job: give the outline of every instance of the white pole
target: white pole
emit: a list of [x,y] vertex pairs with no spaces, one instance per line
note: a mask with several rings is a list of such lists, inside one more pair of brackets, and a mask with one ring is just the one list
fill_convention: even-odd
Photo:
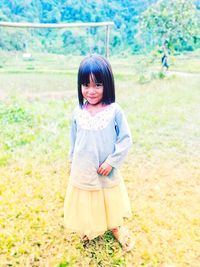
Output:
[[103,26],[114,25],[114,23],[112,22],[100,22],[82,23],[61,23],[57,24],[49,23],[24,23],[6,22],[0,21],[0,27],[8,27],[25,28],[68,28],[85,27],[98,27]]

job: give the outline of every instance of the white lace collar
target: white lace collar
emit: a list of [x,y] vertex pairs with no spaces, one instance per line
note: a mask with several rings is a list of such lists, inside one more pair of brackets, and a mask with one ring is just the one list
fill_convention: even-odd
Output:
[[81,109],[80,107],[78,110],[77,115],[77,119],[78,123],[81,127],[81,128],[89,130],[100,130],[106,128],[106,127],[111,120],[112,116],[113,118],[114,107],[114,103],[113,103],[109,105],[105,107],[105,108],[93,115],[85,108]]

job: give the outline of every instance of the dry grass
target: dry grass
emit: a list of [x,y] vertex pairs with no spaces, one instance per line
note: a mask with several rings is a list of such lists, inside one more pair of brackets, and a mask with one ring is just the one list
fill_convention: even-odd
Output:
[[[67,153],[69,145],[69,125],[70,115],[76,101],[73,92],[69,99],[64,88],[60,87],[61,97],[54,98],[38,94],[37,97],[27,98],[20,94],[20,85],[16,97],[7,97],[0,105],[0,150],[0,265],[5,267],[12,266],[57,266],[61,267],[70,266],[106,266],[187,267],[198,267],[200,260],[199,246],[200,218],[200,169],[199,165],[200,151],[200,129],[199,122],[200,110],[199,106],[200,98],[199,89],[200,77],[196,76],[191,78],[171,76],[163,80],[154,80],[146,84],[138,84],[134,78],[123,76],[117,77],[117,91],[118,101],[123,107],[127,115],[135,143],[122,169],[131,201],[133,217],[125,223],[131,229],[137,245],[133,251],[125,255],[119,245],[114,239],[109,232],[84,246],[77,235],[66,236],[63,225],[63,204],[68,178]],[[62,74],[51,77],[52,81],[44,91],[53,93],[56,83],[60,85],[63,78]],[[27,94],[36,93],[34,79],[27,85],[30,90]],[[35,73],[35,83],[39,85],[40,78],[45,80],[45,76]],[[10,78],[9,82],[14,84],[17,79],[15,75]],[[4,81],[7,74],[1,74]],[[74,84],[73,77],[68,82]]]

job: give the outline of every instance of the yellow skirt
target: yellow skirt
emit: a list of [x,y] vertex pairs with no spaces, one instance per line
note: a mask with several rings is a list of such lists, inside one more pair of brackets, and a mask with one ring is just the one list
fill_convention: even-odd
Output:
[[121,179],[120,183],[116,186],[109,188],[103,188],[99,190],[91,191],[80,189],[73,186],[69,184],[67,189],[64,206],[64,220],[65,226],[67,231],[73,232],[77,232],[81,235],[87,235],[90,240],[100,235],[104,234],[105,231],[112,229],[119,226],[123,224],[123,217],[131,217],[131,208],[126,188],[123,179]]

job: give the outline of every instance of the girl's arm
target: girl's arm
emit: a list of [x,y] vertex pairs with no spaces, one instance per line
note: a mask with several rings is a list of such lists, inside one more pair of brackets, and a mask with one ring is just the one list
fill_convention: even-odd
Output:
[[115,168],[117,168],[120,166],[128,152],[132,144],[132,140],[130,130],[125,116],[123,110],[122,112],[121,108],[117,111],[116,116],[116,124],[115,129],[116,127],[117,138],[114,149],[114,152],[108,156],[105,162],[111,166]]

